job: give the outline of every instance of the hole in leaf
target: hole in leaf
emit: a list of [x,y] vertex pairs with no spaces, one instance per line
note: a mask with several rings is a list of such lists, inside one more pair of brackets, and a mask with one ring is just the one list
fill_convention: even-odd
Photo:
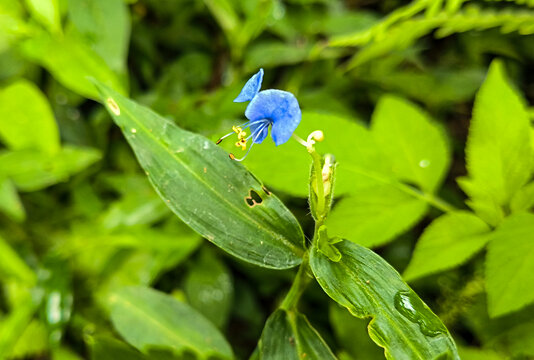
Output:
[[253,207],[261,204],[263,200],[261,197],[255,190],[251,189],[248,196],[244,199],[246,203],[249,207]]
[[265,194],[269,196],[270,194],[271,196],[271,192],[264,186],[262,186],[262,190],[266,193]]

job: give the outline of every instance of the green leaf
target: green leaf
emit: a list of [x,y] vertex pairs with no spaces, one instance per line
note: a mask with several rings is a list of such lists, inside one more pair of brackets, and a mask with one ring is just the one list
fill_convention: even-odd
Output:
[[247,52],[244,66],[246,72],[252,72],[261,67],[269,68],[284,65],[290,65],[300,63],[309,58],[312,50],[312,46],[307,44],[301,44],[297,45],[278,41],[272,41],[270,42],[262,42],[252,46]]
[[398,179],[409,183],[413,183],[420,187],[423,191],[433,193],[442,181],[448,169],[450,161],[450,154],[447,144],[447,140],[444,134],[436,125],[432,123],[428,115],[410,102],[394,96],[384,96],[379,101],[373,113],[371,131],[379,146],[391,162],[392,170]]
[[65,180],[70,176],[86,168],[101,158],[100,152],[94,149],[65,146],[56,154],[51,156],[38,152],[30,150],[25,150],[6,152],[0,152],[0,176],[6,176],[12,179],[18,189],[22,191],[36,191]]
[[167,295],[148,288],[138,287],[127,287],[115,292],[110,298],[111,310],[111,318],[115,327],[125,340],[141,351],[146,353],[155,348],[170,348],[178,355],[186,351],[193,351],[200,359],[206,359],[211,356],[227,359],[233,358],[232,350],[224,338],[214,326],[189,306]]
[[26,215],[23,205],[19,197],[16,189],[12,181],[6,178],[0,178],[0,211],[3,212],[14,220],[20,222],[21,222],[25,219]]
[[325,342],[307,320],[305,316],[299,313],[282,309],[278,309],[271,315],[267,321],[259,342],[259,358],[263,360],[276,360],[280,359],[295,360],[300,360],[304,358],[313,359],[330,359],[335,360],[336,358]]
[[19,256],[5,240],[0,237],[0,274],[4,276],[13,277],[20,281],[29,285],[33,285],[35,283],[36,279],[35,273],[33,271]]
[[459,352],[463,360],[502,360],[502,355],[492,350],[489,350],[472,347],[460,347]]
[[107,64],[109,68],[119,73],[125,72],[130,33],[130,24],[129,11],[125,2],[121,0],[69,0],[69,5],[68,9],[70,19],[76,29],[82,35],[83,39]]
[[34,84],[24,80],[19,80],[0,90],[0,137],[4,143],[12,150],[30,149],[38,150],[48,154],[53,154],[59,151],[60,147],[59,132],[52,110],[46,98]]
[[50,31],[54,33],[61,33],[61,26],[60,11],[59,0],[26,0],[27,7],[29,8],[30,12],[35,19],[43,24]]
[[[95,234],[94,226],[91,233],[90,223],[82,232],[76,234],[76,245],[78,250],[83,249],[84,259],[94,265],[94,257],[102,257],[102,252],[116,249],[109,258],[105,259],[105,264],[100,270],[103,277],[99,282],[97,295],[98,299],[106,301],[107,297],[116,289],[126,286],[139,285],[149,286],[165,272],[181,264],[199,247],[202,242],[200,237],[188,228],[173,216],[171,224],[177,224],[169,228],[160,229],[136,227],[128,231],[110,234]],[[91,238],[94,249],[87,248],[87,238]]]
[[421,237],[418,241],[410,263],[405,271],[404,276],[405,280],[411,280],[434,273],[455,267],[462,264],[483,248],[490,238],[490,230],[489,226],[476,216],[471,213],[463,211],[455,211],[441,216],[433,221],[425,230]]
[[486,287],[488,295],[488,310],[491,317],[497,317],[520,309],[534,301],[534,257],[534,214],[528,213],[518,213],[512,215],[503,222],[494,233],[489,243],[486,264]]
[[36,309],[36,305],[28,293],[17,299],[16,305],[7,316],[3,317],[0,323],[0,358],[4,359],[12,352],[29,325]]
[[145,360],[149,358],[141,353],[134,348],[120,341],[110,337],[98,336],[92,339],[91,354],[91,360]]
[[374,342],[385,349],[386,359],[433,359],[438,358],[459,359],[454,341],[441,321],[402,279],[395,269],[379,256],[370,250],[346,240],[336,245],[343,256],[339,262],[331,262],[313,247],[310,256],[310,265],[317,280],[323,289],[330,297],[350,311],[354,316],[362,318],[373,317],[368,328],[370,336]]
[[204,0],[205,5],[206,5],[225,33],[230,43],[237,34],[241,22],[233,6],[233,1],[225,0]]
[[8,357],[17,359],[37,357],[41,356],[49,350],[49,335],[45,326],[37,320],[32,320],[24,330],[18,339]]
[[234,291],[233,280],[231,274],[224,264],[210,251],[203,251],[199,259],[194,264],[187,275],[184,285],[184,290],[190,305],[201,313],[215,325],[219,328],[223,328],[227,321],[232,307]]
[[354,192],[351,196],[342,199],[335,206],[327,221],[328,228],[332,234],[342,237],[350,236],[353,242],[370,247],[382,245],[413,226],[424,216],[428,209],[427,204],[420,199],[414,198],[393,185],[383,184],[377,184]]
[[510,208],[513,213],[531,210],[534,206],[534,182],[530,182],[517,191],[517,192],[511,200]]
[[71,90],[83,96],[94,99],[98,99],[98,93],[93,85],[88,78],[92,77],[110,86],[119,92],[126,93],[125,89],[118,77],[107,65],[104,60],[91,49],[77,38],[69,34],[59,38],[53,38],[44,33],[41,33],[25,41],[21,45],[22,51],[27,57],[45,67],[58,81]]
[[101,216],[102,226],[108,229],[155,223],[170,214],[169,209],[161,200],[150,184],[146,176],[139,174],[118,175],[105,177],[105,181],[111,185],[116,191],[122,194],[121,198],[111,204]]
[[386,74],[382,71],[371,72],[368,74],[362,74],[364,78],[376,83],[388,91],[404,94],[409,97],[423,102],[431,107],[441,107],[450,106],[456,103],[470,101],[480,86],[485,76],[485,69],[472,67],[467,69],[447,68],[430,69],[426,68],[420,71],[406,70],[394,71]]
[[[522,98],[509,82],[506,76],[503,64],[498,61],[494,61],[491,66],[487,78],[476,96],[466,149],[466,159],[469,178],[460,184],[471,200],[470,204],[481,217],[492,225],[496,225],[500,218],[495,208],[501,208],[508,205],[515,194],[529,179],[532,171],[533,161],[533,150],[531,144],[530,121]],[[489,214],[483,209],[493,209]]]
[[238,162],[229,160],[227,153],[205,137],[185,131],[168,120],[124,97],[103,85],[97,84],[104,102],[113,118],[134,150],[139,161],[159,195],[182,220],[203,236],[234,256],[260,266],[280,269],[293,267],[301,262],[303,235],[302,230],[294,217],[278,198],[264,188],[262,184]]

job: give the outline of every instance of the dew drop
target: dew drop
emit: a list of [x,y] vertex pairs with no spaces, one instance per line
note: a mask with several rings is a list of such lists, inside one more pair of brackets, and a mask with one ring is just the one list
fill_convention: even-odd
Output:
[[430,161],[426,159],[422,159],[421,161],[420,159],[419,166],[422,168],[426,168],[430,165]]
[[446,332],[446,329],[439,319],[423,302],[413,291],[409,290],[410,291],[401,291],[397,292],[394,298],[394,303],[396,310],[409,320],[414,323],[418,324],[421,331],[424,335],[434,337]]
[[134,134],[138,131],[134,128],[133,128],[130,130],[132,134]]

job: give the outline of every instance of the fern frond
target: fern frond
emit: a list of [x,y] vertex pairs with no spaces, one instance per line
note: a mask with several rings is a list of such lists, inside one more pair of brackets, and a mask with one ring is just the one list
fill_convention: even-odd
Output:
[[472,6],[451,16],[445,10],[431,18],[420,16],[416,18],[406,20],[390,28],[379,37],[375,35],[372,42],[368,42],[349,62],[348,70],[371,60],[394,51],[402,50],[412,45],[420,38],[436,30],[435,36],[439,38],[467,31],[478,31],[493,28],[499,28],[504,33],[517,32],[522,35],[534,34],[534,12],[525,10],[505,10],[501,11],[489,10],[483,10],[477,7]]
[[458,33],[475,30],[479,31],[494,28],[500,28],[502,33],[506,33],[517,32],[521,35],[529,35],[534,33],[534,12],[525,10],[505,10],[501,11],[489,10],[482,10],[475,7],[471,7],[462,12],[458,13],[449,18],[441,24],[440,28],[436,31],[436,38],[445,37],[454,33]]
[[377,38],[380,39],[388,32],[389,28],[397,23],[411,18],[424,10],[436,5],[437,4],[441,4],[442,0],[417,0],[392,12],[377,24],[366,30],[351,34],[334,37],[329,43],[330,46],[338,46],[342,47],[349,46],[362,46],[371,42]]
[[499,2],[514,3],[518,5],[522,5],[530,7],[534,7],[534,0],[486,0],[484,1],[491,2]]

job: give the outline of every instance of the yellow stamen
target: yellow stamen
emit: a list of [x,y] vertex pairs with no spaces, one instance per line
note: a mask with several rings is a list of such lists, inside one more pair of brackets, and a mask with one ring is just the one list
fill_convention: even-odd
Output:
[[241,139],[237,142],[235,144],[236,147],[241,147],[242,150],[246,150],[247,142],[248,141],[244,138],[239,138]]

